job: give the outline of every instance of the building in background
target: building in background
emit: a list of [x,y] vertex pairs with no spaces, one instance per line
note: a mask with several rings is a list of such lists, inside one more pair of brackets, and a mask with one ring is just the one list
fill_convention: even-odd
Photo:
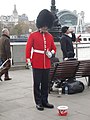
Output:
[[60,22],[61,26],[68,26],[74,28],[76,33],[84,33],[85,31],[85,27],[84,16],[84,12],[82,11],[79,13],[78,14],[76,10],[72,11],[74,12],[67,10],[60,10],[62,11],[58,11],[57,14],[58,17]]
[[10,37],[14,39],[15,37],[15,39],[19,37],[20,38],[27,38],[27,37],[29,33],[29,29],[33,29],[31,30],[34,31],[36,30],[35,20],[31,21],[29,21],[28,16],[24,13],[21,15],[19,15],[15,4],[14,7],[14,8],[12,12],[12,15],[6,15],[8,16],[2,15],[0,17],[0,35],[1,37],[1,32],[3,28],[7,27],[9,29],[10,33]]
[[[60,31],[60,27],[67,25],[68,26],[74,28],[76,33],[90,33],[90,23],[85,23],[84,18],[85,18],[85,14],[84,11],[81,11],[79,14],[76,10],[72,11],[63,9],[65,10],[62,10],[56,9],[55,2],[55,0],[51,0],[51,12],[57,17],[56,22],[55,24],[59,23],[58,24],[57,26],[59,27],[54,26],[54,30],[57,34],[58,28]],[[0,32],[1,30],[1,29],[5,27],[12,28],[12,26],[16,25],[20,22],[25,22],[25,23],[29,22],[30,24],[30,28],[28,29],[32,29],[32,26],[36,26],[35,25],[35,20],[33,21],[29,21],[28,16],[24,13],[21,15],[19,15],[15,4],[14,7],[14,8],[12,12],[12,15],[6,15],[8,16],[2,15],[0,17]],[[35,31],[36,27],[34,29]],[[52,29],[51,32],[53,31]]]
[[[58,21],[59,24],[60,22],[61,27],[66,26],[70,26],[68,27],[74,28],[76,33],[88,33],[89,32],[90,34],[90,23],[85,23],[84,18],[85,18],[85,14],[84,11],[81,11],[79,14],[76,10],[72,11],[63,9],[65,10],[62,10],[58,11],[60,10],[56,8],[55,4],[55,0],[51,0],[51,11],[54,15],[55,16],[57,17],[56,20],[56,22],[58,18],[59,23]],[[53,29],[53,32],[55,32],[55,29]],[[55,25],[54,27],[56,27]]]
[[14,24],[14,25],[18,24],[19,21],[29,21],[28,18],[28,16],[26,14],[18,15],[17,8],[16,10],[16,5],[14,5],[14,9],[12,13],[12,15],[6,15],[8,16],[1,15],[0,18],[0,23],[4,26],[8,26],[8,24]]

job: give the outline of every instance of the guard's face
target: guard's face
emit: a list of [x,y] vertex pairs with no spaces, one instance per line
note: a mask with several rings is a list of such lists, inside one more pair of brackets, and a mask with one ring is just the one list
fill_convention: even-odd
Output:
[[48,27],[45,26],[45,27],[40,28],[40,31],[43,32],[47,32],[48,31]]

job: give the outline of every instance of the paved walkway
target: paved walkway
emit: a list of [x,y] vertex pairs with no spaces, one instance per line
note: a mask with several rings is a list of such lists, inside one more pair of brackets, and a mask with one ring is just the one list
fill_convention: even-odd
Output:
[[[44,111],[38,111],[35,107],[34,101],[33,98],[32,81],[32,74],[31,70],[30,70],[24,69],[26,70],[20,70],[10,71],[10,75],[12,78],[12,80],[10,81],[6,81],[0,82],[0,120],[90,120],[90,88],[86,88],[83,93],[76,94],[72,95],[63,95],[60,97],[58,97],[58,94],[54,92],[54,93],[49,94],[49,102],[54,104],[55,106],[55,108],[53,109],[46,109],[46,107]],[[57,107],[60,105],[66,105],[69,107],[68,111],[68,115],[66,116],[58,116]],[[85,84],[85,80],[83,78],[83,80]]]

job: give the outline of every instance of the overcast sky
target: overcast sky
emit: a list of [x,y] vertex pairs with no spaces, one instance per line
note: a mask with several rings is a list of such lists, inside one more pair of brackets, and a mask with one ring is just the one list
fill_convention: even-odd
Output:
[[[22,15],[24,12],[29,18],[29,20],[35,20],[38,14],[42,9],[46,9],[50,10],[51,4],[51,0],[1,0],[0,3],[0,16],[3,15],[12,15],[12,12],[14,8],[14,4],[16,4],[16,7],[19,15]],[[90,11],[90,0],[56,0],[56,7],[59,11],[62,10],[68,10],[72,11],[77,10],[77,13],[81,13],[79,12],[83,11],[85,12],[85,22],[89,22],[90,24],[90,13],[89,15]]]

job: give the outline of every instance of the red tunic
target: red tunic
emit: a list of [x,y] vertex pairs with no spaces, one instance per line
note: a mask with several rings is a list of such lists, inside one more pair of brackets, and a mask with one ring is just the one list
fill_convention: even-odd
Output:
[[[53,36],[49,33],[48,32],[44,33],[45,37],[45,39],[44,41],[43,34],[38,31],[31,33],[28,39],[26,47],[26,59],[29,58],[30,58],[32,64],[32,68],[47,69],[51,67],[50,57],[49,59],[46,54],[39,53],[35,52],[33,52],[33,55],[32,52],[32,48],[35,50],[45,51],[45,48],[50,51],[54,50],[55,54],[56,52],[56,45],[55,47]],[[32,58],[31,55],[31,53],[32,54]],[[46,44],[46,46],[44,45]],[[46,43],[45,42],[46,40]]]

